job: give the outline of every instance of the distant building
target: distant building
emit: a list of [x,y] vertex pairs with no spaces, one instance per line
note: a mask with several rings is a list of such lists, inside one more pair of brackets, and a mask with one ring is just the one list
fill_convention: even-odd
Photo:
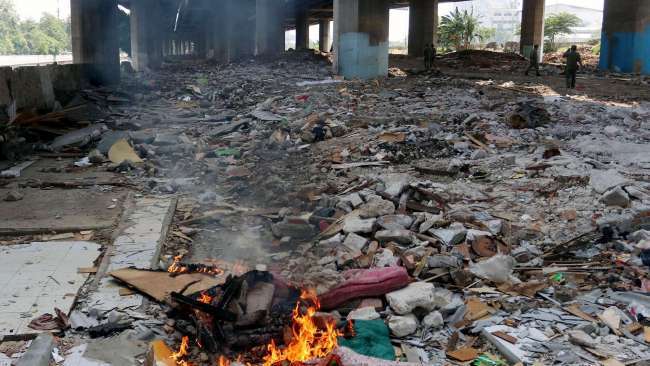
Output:
[[564,4],[558,4],[554,5],[549,5],[545,7],[545,12],[546,16],[553,14],[564,13],[562,12],[573,14],[582,20],[582,26],[573,28],[574,34],[562,36],[557,39],[558,42],[573,43],[580,43],[588,41],[592,39],[599,39],[601,35],[603,16],[603,11],[595,9],[588,8]]
[[[475,0],[458,3],[456,6],[459,10],[473,11],[480,21],[482,27],[494,28],[496,31],[495,36],[491,39],[482,41],[485,43],[490,42],[497,42],[502,44],[509,41],[519,41],[519,32],[521,21],[523,0]],[[565,12],[574,14],[580,18],[583,22],[583,26],[574,28],[575,33],[558,39],[559,42],[585,42],[591,39],[599,38],[601,33],[603,14],[602,10],[588,8],[564,4],[556,4],[545,6],[545,16]]]
[[485,43],[490,42],[504,43],[511,41],[519,41],[519,36],[517,35],[521,21],[522,7],[522,0],[475,0],[475,1],[459,3],[456,7],[461,11],[465,10],[472,11],[479,19],[482,27],[495,28],[495,36],[491,39],[482,41]]

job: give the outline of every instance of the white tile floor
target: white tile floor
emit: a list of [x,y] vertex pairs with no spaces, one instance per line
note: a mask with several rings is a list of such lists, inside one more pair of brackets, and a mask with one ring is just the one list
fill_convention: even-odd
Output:
[[77,293],[89,275],[76,273],[79,267],[92,267],[94,261],[99,255],[100,245],[90,242],[37,242],[27,244],[4,246],[0,247],[0,336],[39,333],[27,327],[32,319],[46,313],[54,314],[54,308],[56,307],[67,313],[74,302]]

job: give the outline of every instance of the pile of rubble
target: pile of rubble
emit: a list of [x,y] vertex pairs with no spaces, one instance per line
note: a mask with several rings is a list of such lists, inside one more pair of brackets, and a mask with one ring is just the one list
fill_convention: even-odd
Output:
[[449,67],[476,70],[486,69],[495,70],[511,71],[519,69],[525,65],[527,59],[516,53],[510,52],[498,52],[486,50],[475,50],[469,49],[445,54],[439,58],[441,64]]
[[[326,61],[299,52],[279,60],[215,66],[196,63],[166,67],[161,73],[126,80],[126,103],[114,107],[104,122],[59,138],[56,150],[81,149],[86,155],[78,162],[81,169],[97,168],[120,172],[141,195],[172,196],[179,201],[155,271],[148,268],[114,268],[109,276],[156,301],[140,312],[122,309],[100,315],[90,306],[74,310],[72,332],[76,347],[96,334],[123,346],[124,325],[135,319],[135,333],[148,335],[149,363],[173,357],[178,364],[208,365],[247,362],[269,365],[308,361],[292,354],[292,347],[300,343],[313,355],[341,365],[454,364],[635,364],[650,358],[650,280],[650,191],[649,104],[610,103],[578,97],[517,97],[495,85],[432,74],[366,82],[342,80],[331,75]],[[502,64],[490,54],[473,52],[481,68]],[[514,56],[503,67],[520,67],[526,61]],[[96,351],[87,356],[108,363],[115,360]],[[313,289],[318,299],[299,295]],[[465,62],[459,54],[451,62]],[[173,355],[166,344],[180,350]]]
[[[595,46],[583,45],[578,46],[578,51],[581,55],[582,61],[584,66],[586,70],[592,71],[592,72],[596,70],[601,56],[593,51]],[[565,47],[560,49],[557,51],[544,54],[544,62],[554,64],[566,64],[566,58],[562,55],[567,51],[569,47]]]

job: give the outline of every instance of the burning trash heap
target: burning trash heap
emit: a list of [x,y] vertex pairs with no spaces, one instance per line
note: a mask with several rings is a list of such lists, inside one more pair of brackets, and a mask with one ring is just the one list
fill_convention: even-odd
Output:
[[[338,346],[338,337],[344,336],[347,323],[340,324],[330,317],[319,316],[320,303],[315,293],[309,290],[300,290],[275,279],[271,272],[251,271],[239,276],[229,276],[223,284],[195,293],[186,295],[176,292],[170,292],[172,302],[176,305],[174,312],[178,317],[189,319],[196,330],[195,334],[183,336],[180,346],[170,357],[179,365],[193,365],[188,359],[190,347],[196,346],[203,351],[214,355],[219,365],[230,365],[236,362],[269,366],[289,364],[296,365],[317,359],[334,360],[339,358],[332,353]],[[190,273],[219,274],[224,272],[207,266],[182,264],[178,257],[169,268],[170,276]],[[334,365],[338,363],[324,363],[324,365]],[[236,361],[230,361],[233,356]]]

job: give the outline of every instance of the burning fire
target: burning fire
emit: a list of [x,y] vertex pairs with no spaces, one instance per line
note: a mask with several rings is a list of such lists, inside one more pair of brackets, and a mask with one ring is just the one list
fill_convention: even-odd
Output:
[[205,291],[201,293],[199,298],[198,299],[199,302],[206,304],[211,304],[213,299],[214,298],[207,293]]
[[224,273],[224,271],[217,267],[200,264],[185,264],[181,262],[183,255],[179,255],[174,257],[173,263],[168,267],[167,272],[176,274],[193,273],[203,273],[213,275],[220,275]]
[[187,361],[181,359],[184,357],[188,354],[189,342],[189,338],[188,336],[184,336],[181,343],[180,347],[178,351],[173,353],[170,357],[178,364],[176,365],[185,366],[189,366],[189,362],[188,364]]
[[328,322],[325,330],[319,330],[314,321],[314,316],[320,307],[319,301],[313,291],[303,291],[300,298],[304,302],[310,302],[312,305],[308,307],[306,313],[302,314],[300,310],[300,301],[293,310],[292,323],[292,339],[288,345],[283,348],[277,347],[273,341],[267,346],[268,354],[264,358],[264,366],[272,366],[283,361],[296,362],[302,362],[317,358],[323,358],[328,356],[337,346],[337,337],[341,335],[333,322]]

